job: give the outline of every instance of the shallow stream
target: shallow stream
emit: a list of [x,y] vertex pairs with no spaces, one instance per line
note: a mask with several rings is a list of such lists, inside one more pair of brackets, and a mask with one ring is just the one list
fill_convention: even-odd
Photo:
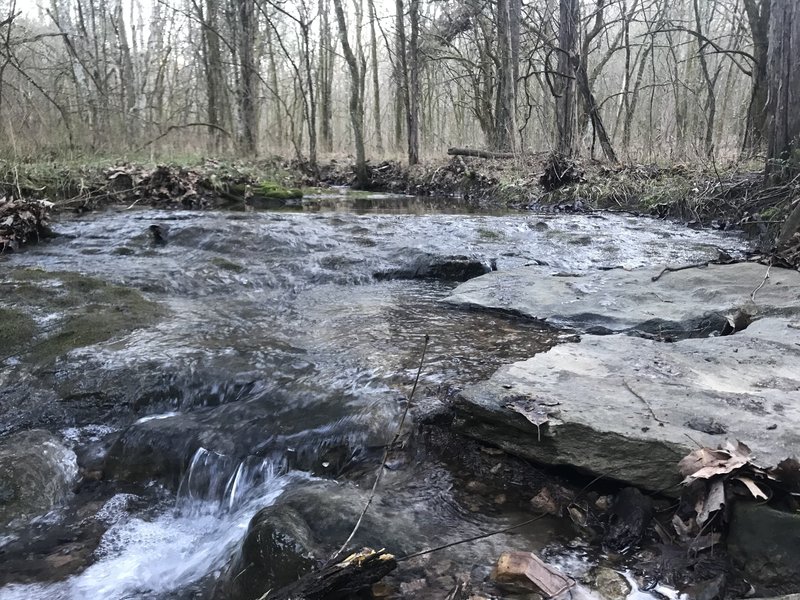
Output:
[[[420,400],[489,376],[500,364],[528,357],[570,336],[511,316],[458,310],[439,303],[458,282],[412,278],[421,265],[459,254],[503,270],[534,263],[568,274],[601,268],[687,263],[716,258],[719,248],[733,253],[743,242],[731,234],[692,230],[667,222],[613,214],[557,215],[468,213],[456,207],[438,213],[433,204],[390,198],[353,202],[344,197],[325,210],[214,212],[111,211],[61,219],[55,227],[60,237],[0,259],[0,281],[7,286],[39,269],[60,275],[36,278],[39,288],[64,288],[68,272],[138,291],[161,312],[101,341],[56,354],[40,351],[49,331],[79,309],[93,315],[94,304],[56,303],[15,299],[10,308],[32,315],[40,344],[0,359],[0,433],[41,427],[57,434],[76,454],[84,481],[60,507],[38,518],[0,531],[0,599],[207,598],[240,543],[253,514],[288,493],[307,492],[324,527],[322,543],[336,548],[354,524],[349,507],[362,507],[383,444],[392,436],[413,381],[425,333],[431,336],[418,392]],[[400,555],[510,525],[530,516],[500,488],[475,497],[476,482],[430,450],[401,453],[391,459],[373,510],[387,548]],[[455,572],[483,578],[501,551],[511,548],[541,551],[574,573],[592,566],[568,524],[547,518],[527,528],[450,549],[410,565],[394,593],[408,597],[443,598]],[[164,245],[155,243],[149,229],[154,224],[167,233]]]

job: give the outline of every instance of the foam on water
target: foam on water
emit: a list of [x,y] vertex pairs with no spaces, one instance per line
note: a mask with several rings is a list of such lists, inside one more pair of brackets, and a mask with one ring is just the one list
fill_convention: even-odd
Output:
[[250,520],[258,510],[273,503],[291,481],[306,476],[295,473],[287,475],[264,477],[259,486],[232,494],[239,501],[222,503],[217,499],[181,499],[177,506],[153,517],[132,515],[125,510],[132,496],[120,494],[111,498],[96,516],[111,524],[95,553],[96,562],[81,573],[61,582],[49,584],[8,585],[0,590],[0,600],[121,600],[125,598],[150,598],[159,597],[192,584],[206,576],[220,571],[241,542]]

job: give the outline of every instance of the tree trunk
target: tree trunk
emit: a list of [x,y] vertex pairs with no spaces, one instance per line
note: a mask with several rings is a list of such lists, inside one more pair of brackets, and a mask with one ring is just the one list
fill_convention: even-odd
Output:
[[312,55],[310,37],[310,31],[311,25],[304,10],[301,24],[303,43],[303,59],[306,81],[305,106],[307,114],[307,127],[309,138],[309,165],[316,173],[317,167],[317,102],[314,84],[314,69],[312,63]]
[[239,57],[239,87],[238,91],[241,129],[240,134],[240,143],[242,152],[251,155],[257,155],[257,133],[258,114],[256,98],[257,92],[257,70],[254,57],[256,32],[257,27],[254,0],[243,0],[232,3],[237,10],[239,43],[238,47]]
[[323,151],[330,153],[333,149],[332,124],[332,84],[334,51],[329,19],[329,0],[319,0],[320,26],[320,45],[318,77],[318,93],[320,108],[320,134]]
[[752,76],[751,93],[743,142],[742,149],[745,154],[750,154],[761,149],[766,138],[766,107],[768,99],[767,70],[768,40],[770,5],[770,0],[744,0],[744,4],[747,14],[753,42],[753,54],[755,61],[752,67]]
[[365,189],[369,184],[369,175],[366,163],[363,126],[364,122],[364,113],[362,100],[363,76],[359,63],[348,41],[347,27],[341,0],[333,0],[334,6],[339,28],[339,34],[344,56],[350,72],[350,94],[349,109],[356,153],[356,186]]
[[700,11],[699,0],[693,0],[693,6],[696,30],[699,35],[695,37],[698,45],[698,55],[702,73],[707,87],[707,93],[705,105],[705,122],[704,148],[707,156],[711,156],[714,151],[714,140],[713,135],[716,113],[716,94],[715,90],[716,76],[712,77],[710,72],[708,63],[705,52],[706,44],[702,37],[701,15]]
[[[514,74],[517,68],[513,59],[514,55],[513,46],[513,31],[520,27],[514,23],[519,21],[520,15],[512,13],[512,0],[498,0],[496,17],[497,27],[497,45],[498,67],[495,108],[494,138],[491,145],[498,150],[505,151],[512,151],[516,149],[516,79]],[[514,1],[514,7],[521,6]]]
[[375,8],[374,0],[368,0],[370,24],[371,67],[372,71],[373,99],[373,112],[376,134],[376,140],[377,150],[380,155],[384,153],[382,130],[381,103],[380,86],[380,77],[378,59],[378,47],[376,33],[376,26],[377,16]]
[[119,65],[119,74],[122,93],[121,101],[122,116],[129,139],[136,139],[136,130],[137,118],[126,118],[132,114],[136,106],[136,74],[133,62],[124,19],[122,3],[118,1],[114,14],[114,25],[120,54]]
[[420,102],[419,61],[419,19],[420,15],[419,0],[410,0],[409,6],[410,14],[410,37],[408,51],[408,83],[409,87],[406,95],[408,103],[407,118],[408,150],[408,161],[410,166],[419,163],[419,124]]
[[509,159],[514,158],[515,154],[511,152],[491,151],[467,148],[462,148],[452,147],[447,149],[447,154],[451,156],[462,156],[475,157],[489,159]]
[[579,5],[578,0],[560,0],[558,41],[559,41],[557,74],[555,84],[556,96],[557,147],[559,153],[566,156],[572,156],[576,150],[576,105],[575,80],[572,57],[576,55],[577,47],[579,16]]
[[767,174],[775,181],[791,177],[800,172],[800,111],[797,107],[797,102],[800,97],[800,18],[800,4],[795,0],[772,0],[770,11],[769,42],[767,68],[769,89]]
[[[222,112],[224,89],[224,79],[218,28],[217,2],[213,0],[206,0],[205,4],[206,10],[203,29],[203,45],[205,49],[205,60],[207,104],[207,122],[211,125],[222,127]],[[219,152],[222,141],[221,133],[218,129],[208,128],[209,139],[208,144],[210,152]]]
[[[604,125],[595,99],[590,87],[586,66],[580,63],[574,65],[574,69],[577,79],[577,84],[592,124],[593,129],[599,140],[604,154],[607,160],[613,163],[617,163],[618,161],[610,140]],[[576,55],[575,60],[579,60]]]

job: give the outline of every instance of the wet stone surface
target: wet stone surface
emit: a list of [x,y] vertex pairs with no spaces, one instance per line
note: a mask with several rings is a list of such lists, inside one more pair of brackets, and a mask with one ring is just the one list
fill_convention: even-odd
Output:
[[[613,477],[654,491],[676,490],[681,477],[672,466],[699,444],[714,448],[728,439],[746,440],[761,464],[773,465],[800,452],[800,410],[795,399],[800,389],[800,348],[796,344],[798,323],[789,319],[766,318],[731,336],[684,340],[670,344],[628,336],[582,336],[580,342],[559,345],[528,360],[503,367],[488,380],[468,387],[455,399],[455,428],[469,436],[494,443],[510,452],[547,464],[574,465],[597,476],[613,473]],[[508,404],[508,397],[523,398],[541,404],[548,423],[536,425]],[[694,425],[699,421],[724,423],[724,433],[713,427],[707,432]]]

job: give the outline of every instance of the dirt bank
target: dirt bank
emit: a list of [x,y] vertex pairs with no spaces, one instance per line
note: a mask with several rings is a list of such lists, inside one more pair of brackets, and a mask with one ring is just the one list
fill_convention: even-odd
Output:
[[[759,241],[760,250],[771,251],[781,227],[800,196],[798,183],[765,187],[763,172],[739,165],[710,171],[695,167],[636,164],[608,167],[593,163],[583,163],[549,155],[534,155],[496,159],[455,155],[409,167],[394,160],[369,165],[370,185],[359,193],[375,192],[437,198],[457,198],[466,205],[507,207],[545,212],[581,212],[595,210],[617,210],[683,220],[693,227],[742,228]],[[91,211],[111,205],[191,209],[230,207],[276,208],[288,205],[314,205],[322,202],[332,187],[353,185],[354,168],[351,160],[329,160],[314,168],[299,162],[273,158],[254,161],[227,161],[207,159],[192,165],[111,163],[90,166],[0,163],[0,193],[5,200],[0,206],[0,248],[11,249],[46,235],[47,214],[54,211]],[[800,261],[800,235],[786,242],[772,257],[775,264],[796,268]]]

